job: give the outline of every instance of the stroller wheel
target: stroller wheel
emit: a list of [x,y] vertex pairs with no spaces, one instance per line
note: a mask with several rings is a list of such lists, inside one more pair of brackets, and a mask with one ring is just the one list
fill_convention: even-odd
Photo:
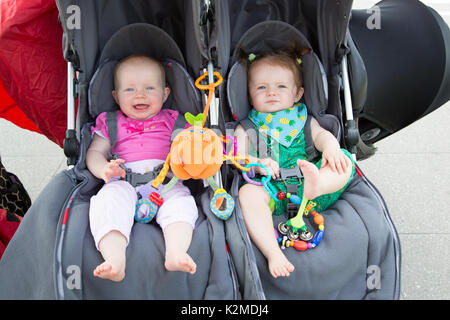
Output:
[[281,234],[283,235],[287,235],[289,231],[289,227],[287,226],[286,222],[280,222],[278,225],[278,229]]

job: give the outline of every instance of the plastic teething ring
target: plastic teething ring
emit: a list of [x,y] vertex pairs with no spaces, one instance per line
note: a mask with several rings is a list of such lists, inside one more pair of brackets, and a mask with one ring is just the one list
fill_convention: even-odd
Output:
[[257,166],[262,168],[267,171],[267,175],[269,178],[270,181],[270,172],[266,166],[256,163],[248,163],[244,168],[249,170],[244,171],[242,174],[244,178],[248,183],[259,186],[263,186],[263,184],[264,183],[255,181],[248,177],[247,172],[248,171],[249,171],[252,166]]
[[277,197],[277,192],[272,186],[270,183],[270,175],[269,175],[262,178],[261,177],[261,181],[263,185],[270,195],[272,199],[273,199],[276,201],[280,200]]
[[238,154],[235,156],[231,155],[231,151],[229,155],[224,155],[224,161],[229,160],[239,169],[244,172],[249,172],[250,170],[250,169],[243,166],[236,161],[238,160],[244,160],[245,165],[246,164],[250,163],[249,162],[248,158],[245,157]]
[[208,99],[207,99],[203,114],[205,115],[201,126],[203,127],[207,118],[211,101],[214,95],[214,91],[216,87],[220,85],[222,83],[223,79],[219,72],[214,72],[213,74],[219,79],[215,82],[211,83],[207,85],[201,85],[200,82],[201,81],[208,75],[208,72],[204,72],[204,74],[198,78],[196,79],[195,84],[196,87],[201,90],[209,90]]
[[[227,155],[226,150],[226,143],[228,143],[230,139],[231,140],[233,144],[233,157],[236,157],[237,155],[237,143],[235,139],[231,136],[227,136],[223,137],[223,154],[226,155]],[[231,155],[231,152],[230,153]]]
[[[210,202],[210,209],[216,216],[217,217],[223,220],[227,220],[231,215],[233,211],[235,204],[235,202],[233,198],[223,189],[218,189],[214,194],[214,195]],[[224,199],[226,202],[226,207],[224,208],[220,208],[221,204],[221,203]],[[222,201],[218,201],[221,199],[222,197]]]
[[196,79],[195,84],[195,85],[198,89],[205,90],[206,90],[217,87],[218,86],[222,83],[223,79],[219,72],[215,72],[212,74],[217,77],[217,81],[213,83],[206,85],[204,85],[200,84],[200,80],[201,82],[208,74],[208,72],[205,72],[203,75]]
[[[276,201],[280,201],[279,200],[276,195],[277,191],[273,189],[273,188],[270,183],[271,176],[270,173],[269,169],[264,165],[256,163],[249,163],[243,168],[248,169],[242,173],[243,176],[246,181],[251,184],[259,186],[264,186],[264,187],[267,191],[271,197],[273,199]],[[249,178],[246,171],[250,171],[249,170],[251,166],[257,166],[263,168],[267,173],[267,175],[261,178],[261,182],[257,182]]]

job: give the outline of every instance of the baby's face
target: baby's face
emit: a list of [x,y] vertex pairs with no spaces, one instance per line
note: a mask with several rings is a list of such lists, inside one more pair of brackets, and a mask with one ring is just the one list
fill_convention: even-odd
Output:
[[264,113],[268,113],[275,112],[289,108],[296,102],[298,102],[303,94],[303,88],[297,88],[292,71],[277,65],[270,64],[262,62],[258,62],[258,64],[252,67],[249,74],[249,81],[248,90],[249,88],[250,101],[256,111]]
[[158,114],[160,111],[170,92],[168,88],[163,87],[161,75],[161,71],[156,64],[148,61],[135,59],[127,61],[122,64],[117,72],[117,88],[113,91],[113,95],[122,112],[128,117],[139,120],[146,120]]

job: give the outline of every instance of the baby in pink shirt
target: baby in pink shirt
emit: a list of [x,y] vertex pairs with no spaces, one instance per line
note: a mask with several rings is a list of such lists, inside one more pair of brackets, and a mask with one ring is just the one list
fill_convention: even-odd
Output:
[[[136,161],[148,159],[156,159],[165,160],[170,150],[170,142],[172,131],[178,115],[178,111],[168,109],[164,109],[154,116],[146,120],[137,120],[126,116],[121,110],[117,110],[117,141],[112,151],[114,154],[118,154],[126,162]],[[95,127],[91,128],[91,133],[96,133],[110,141],[106,120],[106,112],[102,112],[97,118]]]
[[[89,215],[91,231],[97,248],[105,261],[96,267],[93,273],[98,277],[120,282],[125,277],[126,253],[129,237],[134,221],[135,208],[139,187],[135,188],[125,181],[116,178],[125,176],[125,170],[121,168],[121,164],[137,173],[145,173],[164,162],[170,150],[170,139],[178,114],[175,110],[161,109],[171,90],[165,86],[165,73],[160,63],[149,57],[141,55],[132,55],[120,61],[114,71],[114,85],[113,96],[120,108],[117,112],[117,139],[112,152],[118,155],[120,159],[108,161],[108,152],[111,147],[106,120],[106,113],[100,114],[96,120],[96,125],[92,130],[93,138],[87,152],[86,166],[95,177],[104,180],[105,184],[97,194],[91,198]],[[170,271],[182,271],[194,274],[196,270],[196,265],[192,258],[187,254],[198,214],[196,204],[188,188],[179,181],[170,190],[164,193],[164,202],[159,209],[155,219],[163,231],[165,242],[165,268]]]

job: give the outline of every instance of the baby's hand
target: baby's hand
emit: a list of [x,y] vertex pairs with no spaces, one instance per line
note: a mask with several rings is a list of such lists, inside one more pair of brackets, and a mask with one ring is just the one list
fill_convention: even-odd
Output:
[[[264,158],[262,159],[258,159],[258,163],[263,165],[269,169],[270,174],[273,179],[277,179],[280,175],[280,173],[279,164],[274,160],[270,158]],[[256,167],[254,171],[263,175],[267,175],[267,171],[260,167]]]
[[124,169],[119,166],[121,164],[125,162],[125,160],[121,159],[117,159],[115,160],[111,160],[104,166],[103,171],[102,177],[106,184],[107,183],[109,182],[111,178],[119,176],[123,178],[125,177],[126,173]]
[[344,174],[351,164],[351,160],[347,157],[341,149],[331,149],[329,150],[324,150],[322,154],[322,159],[321,168],[322,168],[328,165],[333,172],[337,172],[340,174]]

